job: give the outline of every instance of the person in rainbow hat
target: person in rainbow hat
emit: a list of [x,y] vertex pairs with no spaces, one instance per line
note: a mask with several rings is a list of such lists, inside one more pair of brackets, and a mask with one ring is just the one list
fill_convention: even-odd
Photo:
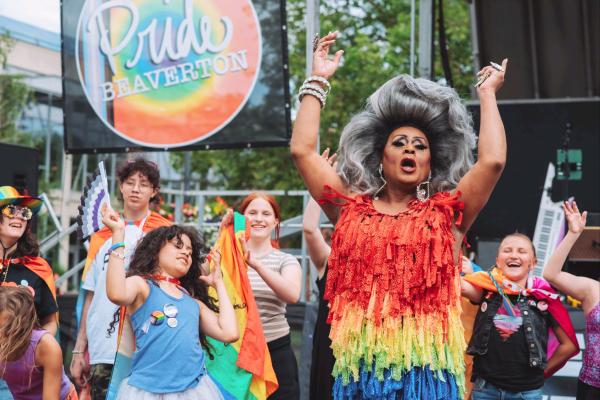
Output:
[[56,300],[56,291],[53,276],[53,270],[46,260],[39,256],[39,244],[31,229],[31,221],[34,215],[38,213],[42,205],[41,199],[27,195],[22,195],[12,186],[1,186],[0,191],[0,254],[1,258],[0,269],[0,286],[27,286],[34,296],[36,311],[41,327],[54,335],[58,326],[58,308]]
[[[34,297],[34,304],[41,328],[55,335],[58,325],[58,309],[52,268],[45,259],[39,256],[39,244],[31,229],[30,220],[41,210],[42,202],[40,198],[20,194],[18,190],[11,186],[0,186],[0,286],[26,286]],[[11,398],[5,382],[0,379],[0,398]]]

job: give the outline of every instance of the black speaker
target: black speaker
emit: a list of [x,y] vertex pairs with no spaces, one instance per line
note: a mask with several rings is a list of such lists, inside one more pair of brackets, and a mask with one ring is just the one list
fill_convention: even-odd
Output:
[[38,184],[40,155],[38,149],[23,146],[0,143],[0,186],[14,186],[21,194],[38,195]]

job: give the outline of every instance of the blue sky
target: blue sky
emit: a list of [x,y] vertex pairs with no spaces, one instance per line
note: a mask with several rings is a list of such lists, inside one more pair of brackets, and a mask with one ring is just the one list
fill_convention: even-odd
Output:
[[0,15],[24,22],[53,32],[60,32],[60,0],[20,0],[18,1],[0,1]]

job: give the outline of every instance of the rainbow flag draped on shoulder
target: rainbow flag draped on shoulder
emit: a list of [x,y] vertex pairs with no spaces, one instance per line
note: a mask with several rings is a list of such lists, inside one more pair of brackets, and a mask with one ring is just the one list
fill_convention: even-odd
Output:
[[[217,247],[221,254],[221,264],[224,282],[236,313],[240,335],[239,340],[228,345],[208,337],[209,342],[213,347],[212,352],[214,360],[206,359],[206,366],[209,374],[218,386],[226,400],[264,400],[278,388],[277,380],[271,362],[270,354],[265,339],[257,307],[247,274],[247,268],[240,240],[245,233],[246,221],[242,215],[234,213],[234,224],[223,229],[217,241]],[[209,293],[212,297],[216,297],[216,293],[212,287]]]

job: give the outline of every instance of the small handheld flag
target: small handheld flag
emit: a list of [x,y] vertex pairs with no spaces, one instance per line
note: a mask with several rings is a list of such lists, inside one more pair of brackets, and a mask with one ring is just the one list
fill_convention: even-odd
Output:
[[86,241],[91,235],[104,227],[102,220],[101,211],[103,204],[107,204],[110,208],[110,200],[106,172],[103,160],[98,164],[98,168],[88,180],[81,197],[81,203],[78,208],[80,214],[77,218],[78,230],[78,235],[81,241]]

